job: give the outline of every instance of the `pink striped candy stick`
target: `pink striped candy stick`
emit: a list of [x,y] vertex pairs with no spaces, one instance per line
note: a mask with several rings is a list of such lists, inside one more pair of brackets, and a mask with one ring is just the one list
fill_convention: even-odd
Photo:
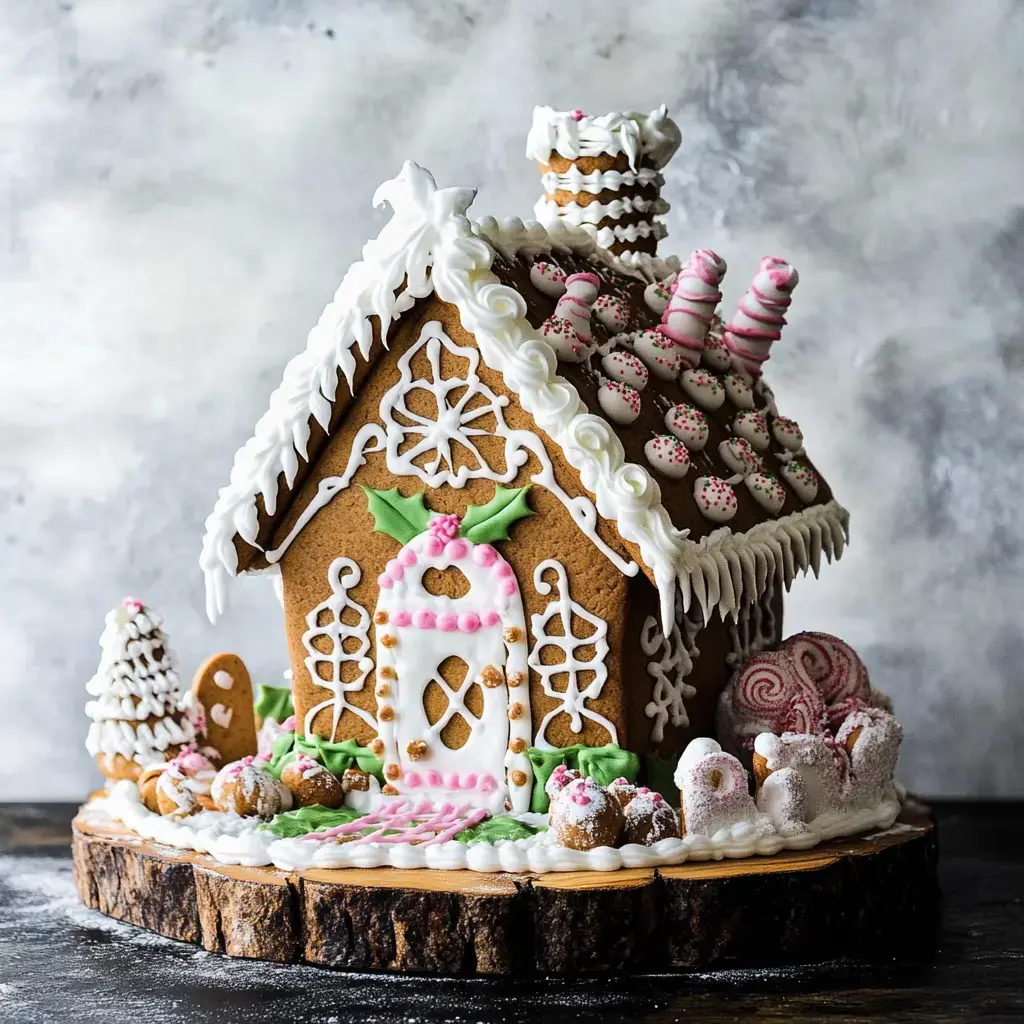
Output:
[[798,272],[784,260],[769,256],[762,259],[760,268],[747,291],[743,295],[731,322],[726,324],[723,340],[734,368],[748,377],[755,378],[760,376],[763,363],[768,359],[772,343],[781,337],[781,331],[786,322],[784,315],[791,302],[791,294],[799,280]]
[[672,287],[671,299],[663,313],[657,331],[678,346],[685,368],[695,369],[700,361],[706,335],[718,304],[722,298],[720,283],[727,269],[727,263],[710,249],[698,249],[693,252]]

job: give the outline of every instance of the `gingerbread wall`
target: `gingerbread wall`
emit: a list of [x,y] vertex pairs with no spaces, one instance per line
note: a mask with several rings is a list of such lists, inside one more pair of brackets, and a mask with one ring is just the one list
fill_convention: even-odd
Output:
[[[350,557],[361,569],[361,580],[347,591],[349,597],[373,616],[378,594],[377,578],[402,546],[391,537],[375,531],[363,486],[385,491],[396,486],[405,498],[424,490],[427,506],[438,513],[463,514],[468,505],[486,505],[496,494],[492,480],[471,479],[461,489],[443,485],[429,490],[416,476],[396,477],[388,472],[384,452],[370,453],[350,484],[317,512],[289,546],[281,561],[285,616],[299,729],[311,707],[331,696],[329,691],[314,685],[304,663],[308,653],[303,643],[309,612],[331,595],[327,569],[338,556]],[[516,573],[529,626],[531,615],[542,614],[554,595],[539,595],[534,584],[534,568],[546,558],[555,558],[565,566],[571,599],[608,624],[607,679],[600,696],[586,705],[613,725],[620,745],[626,746],[629,676],[623,671],[622,652],[630,643],[626,602],[633,582],[609,561],[574,523],[562,503],[543,487],[532,485],[527,498],[534,515],[512,524],[509,540],[496,545]],[[456,308],[432,298],[418,305],[390,337],[390,350],[381,355],[276,530],[272,545],[280,544],[314,496],[322,479],[344,473],[357,432],[367,423],[379,422],[380,399],[400,380],[399,359],[419,339],[423,326],[435,319],[458,346],[473,346],[473,338],[460,327]],[[586,718],[582,732],[571,732],[568,715],[561,713],[547,726],[547,741],[558,747],[581,742],[598,747],[610,741],[609,729]],[[476,370],[482,382],[495,394],[510,399],[502,411],[508,427],[538,434],[533,423],[495,373],[481,362]],[[363,744],[373,739],[374,729],[355,713],[344,711],[333,739],[353,738]],[[531,670],[529,683],[534,731],[558,702],[544,695],[539,675]],[[554,445],[544,442],[558,484],[572,497],[583,493],[573,470],[563,463]],[[474,437],[474,442],[487,465],[504,469],[505,441],[492,437]],[[361,691],[347,695],[348,703],[374,714],[376,681],[372,671]],[[417,390],[407,401],[409,412],[435,419],[431,395]],[[525,486],[540,466],[532,455],[505,487]],[[441,377],[465,373],[466,363],[441,349]],[[324,709],[314,717],[313,732],[326,737],[331,733],[331,709]],[[625,554],[614,528],[600,521],[597,532],[611,548]],[[418,380],[432,375],[425,351],[420,351],[411,364]],[[437,592],[455,596],[456,579],[436,579]],[[468,453],[457,447],[453,451],[454,468],[472,461]],[[574,617],[573,634],[585,638],[593,628]],[[342,666],[344,680],[358,678],[359,671],[351,663]],[[493,426],[494,417],[489,413],[472,424],[485,430]],[[576,654],[585,661],[593,650],[584,646]],[[369,657],[374,658],[375,640],[371,624]],[[463,396],[458,388],[448,398],[453,405]],[[485,403],[473,399],[464,407],[469,410]],[[564,686],[555,674],[553,686]]]

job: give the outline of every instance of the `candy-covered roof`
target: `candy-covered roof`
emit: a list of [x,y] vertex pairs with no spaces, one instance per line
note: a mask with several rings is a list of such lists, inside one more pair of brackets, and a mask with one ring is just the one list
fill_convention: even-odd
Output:
[[797,425],[779,415],[767,385],[733,370],[744,357],[758,366],[780,321],[795,275],[780,261],[766,261],[729,325],[713,322],[700,348],[695,340],[704,310],[714,310],[721,271],[713,254],[691,257],[674,292],[665,283],[681,272],[679,262],[637,254],[616,258],[575,227],[486,219],[472,224],[466,214],[476,192],[465,188],[438,189],[428,171],[408,161],[398,176],[380,187],[373,201],[390,203],[394,216],[349,271],[275,392],[252,437],[236,455],[229,482],[208,519],[200,561],[206,578],[208,614],[214,619],[225,605],[227,581],[262,551],[267,521],[278,517],[305,461],[312,433],[328,433],[340,375],[354,392],[357,353],[365,360],[387,345],[390,329],[416,302],[432,293],[457,307],[463,328],[474,335],[481,354],[575,469],[602,517],[616,524],[620,538],[658,588],[664,622],[672,623],[677,592],[686,609],[695,599],[707,615],[716,606],[723,615],[763,592],[772,577],[788,585],[795,574],[843,552],[848,518],[806,459]]

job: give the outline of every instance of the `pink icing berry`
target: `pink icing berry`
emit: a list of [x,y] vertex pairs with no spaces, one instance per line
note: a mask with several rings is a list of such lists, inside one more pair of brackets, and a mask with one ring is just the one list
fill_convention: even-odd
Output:
[[421,610],[416,612],[413,620],[416,627],[423,629],[434,629],[437,624],[437,618],[434,612],[426,610]]
[[454,613],[446,612],[437,616],[436,623],[438,629],[443,632],[451,632],[457,630],[457,617]]
[[494,547],[488,544],[479,544],[474,547],[472,555],[473,561],[484,567],[489,567],[495,563],[499,557],[498,553]]
[[458,629],[463,632],[471,633],[475,632],[480,628],[481,622],[480,616],[472,612],[459,614],[457,622]]

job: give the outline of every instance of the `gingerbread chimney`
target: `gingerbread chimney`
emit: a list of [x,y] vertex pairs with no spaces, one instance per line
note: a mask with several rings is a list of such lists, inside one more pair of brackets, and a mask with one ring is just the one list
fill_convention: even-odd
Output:
[[680,146],[681,134],[664,105],[648,114],[629,112],[590,116],[580,110],[556,111],[549,107],[536,107],[525,153],[540,164],[544,194],[534,208],[542,224],[560,219],[584,229],[602,246],[617,254],[632,252],[655,254],[658,241],[667,233],[660,217],[668,210],[668,204],[659,196],[664,180],[660,172]]

